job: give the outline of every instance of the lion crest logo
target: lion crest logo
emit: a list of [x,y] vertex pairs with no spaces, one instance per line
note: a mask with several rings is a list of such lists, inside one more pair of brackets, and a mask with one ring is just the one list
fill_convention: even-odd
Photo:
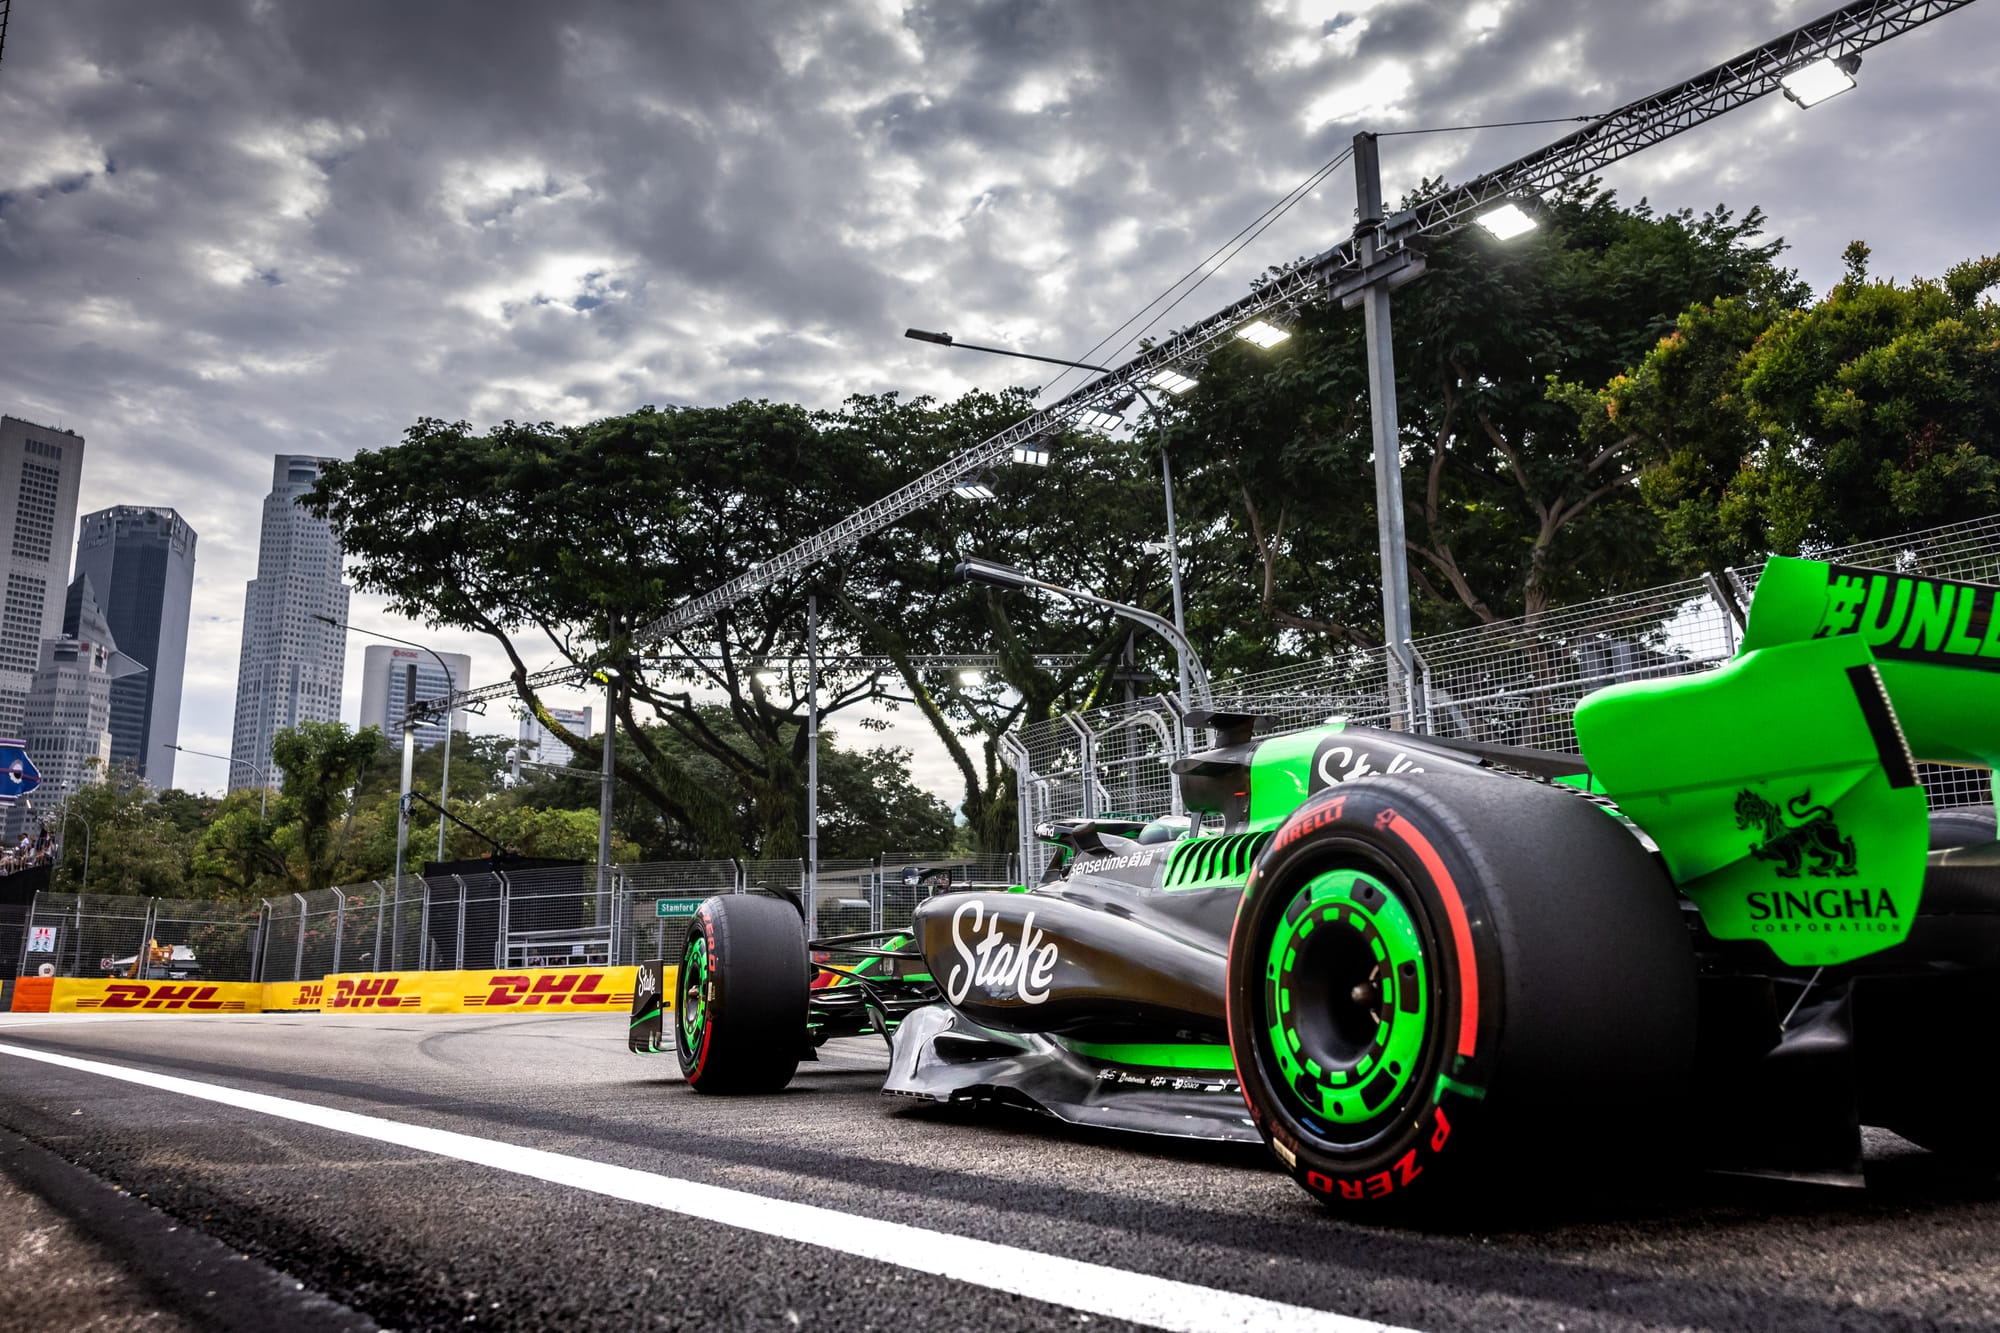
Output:
[[1831,810],[1825,806],[1812,804],[1810,788],[1786,802],[1783,808],[1747,789],[1740,791],[1735,804],[1737,828],[1760,830],[1761,840],[1750,845],[1750,854],[1756,859],[1780,863],[1775,874],[1782,878],[1798,879],[1803,871],[1813,877],[1853,877],[1856,873],[1856,850],[1853,838],[1842,835]]

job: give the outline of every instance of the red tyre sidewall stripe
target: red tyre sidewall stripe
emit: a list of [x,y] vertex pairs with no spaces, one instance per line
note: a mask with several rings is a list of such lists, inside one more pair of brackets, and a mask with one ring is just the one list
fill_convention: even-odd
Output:
[[1386,828],[1407,844],[1431,877],[1444,904],[1453,939],[1460,982],[1461,1003],[1457,1052],[1462,1056],[1471,1057],[1476,1051],[1479,1020],[1479,988],[1473,940],[1467,912],[1455,881],[1430,842],[1405,818],[1391,810]]

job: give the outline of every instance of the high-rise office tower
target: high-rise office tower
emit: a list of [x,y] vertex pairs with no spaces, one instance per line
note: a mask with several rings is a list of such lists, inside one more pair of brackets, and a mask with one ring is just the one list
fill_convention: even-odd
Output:
[[[118,683],[145,675],[145,667],[120,651],[102,613],[89,575],[79,575],[69,587],[61,614],[60,635],[43,641],[24,707],[24,746],[36,763],[42,780],[36,799],[45,804],[90,782],[102,781],[113,758],[111,723],[112,693]],[[17,832],[24,809],[9,819],[8,833]]]
[[[442,698],[472,685],[470,658],[466,654],[443,653],[434,657],[429,651],[385,644],[365,647],[359,725],[380,727],[391,739],[400,742],[402,724],[409,708],[409,667],[417,668],[415,700],[421,702]],[[422,750],[441,743],[446,735],[443,720],[416,728],[416,746]],[[459,709],[450,716],[453,729],[462,732],[467,729],[467,714]]]
[[[511,754],[511,776],[518,781],[522,776],[523,765],[568,766],[590,762],[590,755],[580,756],[561,742],[529,711],[521,709],[516,712],[519,723],[517,743]],[[547,713],[577,736],[587,737],[591,734],[592,708],[572,709],[549,707]]]
[[0,736],[18,736],[23,728],[25,699],[39,662],[42,643],[61,633],[68,564],[85,440],[72,432],[0,416]]
[[174,509],[119,505],[83,516],[78,535],[74,574],[89,577],[106,624],[122,651],[149,670],[115,680],[109,697],[113,764],[129,764],[156,789],[164,790],[172,785],[193,584],[196,534]]
[[259,787],[270,767],[273,734],[304,721],[338,721],[341,707],[345,632],[313,618],[320,614],[345,623],[350,590],[341,580],[341,553],[329,525],[314,518],[295,502],[313,485],[326,459],[297,455],[276,455],[272,492],[264,499],[257,577],[247,584],[231,755],[230,790]]

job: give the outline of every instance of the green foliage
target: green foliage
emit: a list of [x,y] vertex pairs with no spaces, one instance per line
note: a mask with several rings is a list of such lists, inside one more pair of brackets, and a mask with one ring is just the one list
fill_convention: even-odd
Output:
[[1981,296],[2000,283],[2000,257],[1966,261],[1938,280],[1919,279],[1906,286],[1867,278],[1867,247],[1857,241],[1846,250],[1847,276],[1816,304],[1800,309],[1727,299],[1685,311],[1673,331],[1598,392],[1565,385],[1564,399],[1583,423],[1583,437],[1614,435],[1634,441],[1646,463],[1642,494],[1664,525],[1671,556],[1686,564],[1709,567],[1877,537],[1993,513],[2000,499],[2000,306]]
[[64,847],[53,876],[52,885],[61,892],[84,892],[84,866],[88,858],[88,893],[117,895],[183,897],[191,893],[191,840],[172,817],[204,799],[181,792],[170,793],[178,800],[163,805],[135,775],[123,767],[114,769],[104,781],[87,783],[68,797],[64,808],[50,818],[51,827],[59,830]]
[[323,889],[342,882],[343,872],[352,873],[352,863],[343,859],[346,833],[363,775],[381,752],[382,733],[371,725],[355,733],[341,723],[304,722],[273,735],[271,760],[284,773],[277,804],[281,824],[273,839],[286,858],[289,872],[301,892]]
[[[1689,303],[1736,295],[1778,305],[1796,298],[1796,282],[1773,264],[1779,243],[1759,241],[1761,213],[1657,214],[1585,183],[1557,195],[1536,232],[1502,244],[1471,227],[1429,248],[1427,275],[1394,294],[1393,310],[1402,471],[1416,627],[1420,633],[1538,610],[1553,602],[1656,581],[1667,571],[1658,554],[1658,526],[1632,486],[1638,467],[1629,443],[1578,433],[1575,404],[1549,392],[1550,383],[1601,383],[1658,340]],[[1359,312],[1323,307],[1307,311],[1275,354],[1240,345],[1213,356],[1198,388],[1159,423],[1150,443],[1169,449],[1184,480],[1197,625],[1212,639],[1234,626],[1241,655],[1220,664],[1254,668],[1340,645],[1380,642],[1380,586],[1362,317]]]

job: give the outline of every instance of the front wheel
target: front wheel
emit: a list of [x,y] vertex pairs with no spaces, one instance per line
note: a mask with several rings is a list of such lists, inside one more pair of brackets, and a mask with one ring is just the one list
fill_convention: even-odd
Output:
[[808,1043],[808,988],[811,971],[801,915],[782,899],[736,893],[711,897],[700,906],[691,924],[676,983],[675,1038],[681,1071],[691,1088],[702,1093],[751,1093],[780,1091],[789,1082]]
[[1692,1067],[1696,1029],[1695,969],[1671,883],[1632,833],[1586,798],[1527,780],[1471,772],[1372,777],[1320,792],[1279,829],[1250,879],[1231,939],[1227,988],[1230,1045],[1247,1104],[1267,1142],[1302,1185],[1335,1210],[1359,1216],[1440,1212],[1500,1183],[1541,1193],[1600,1180],[1648,1150],[1643,1126],[1672,1110]]

